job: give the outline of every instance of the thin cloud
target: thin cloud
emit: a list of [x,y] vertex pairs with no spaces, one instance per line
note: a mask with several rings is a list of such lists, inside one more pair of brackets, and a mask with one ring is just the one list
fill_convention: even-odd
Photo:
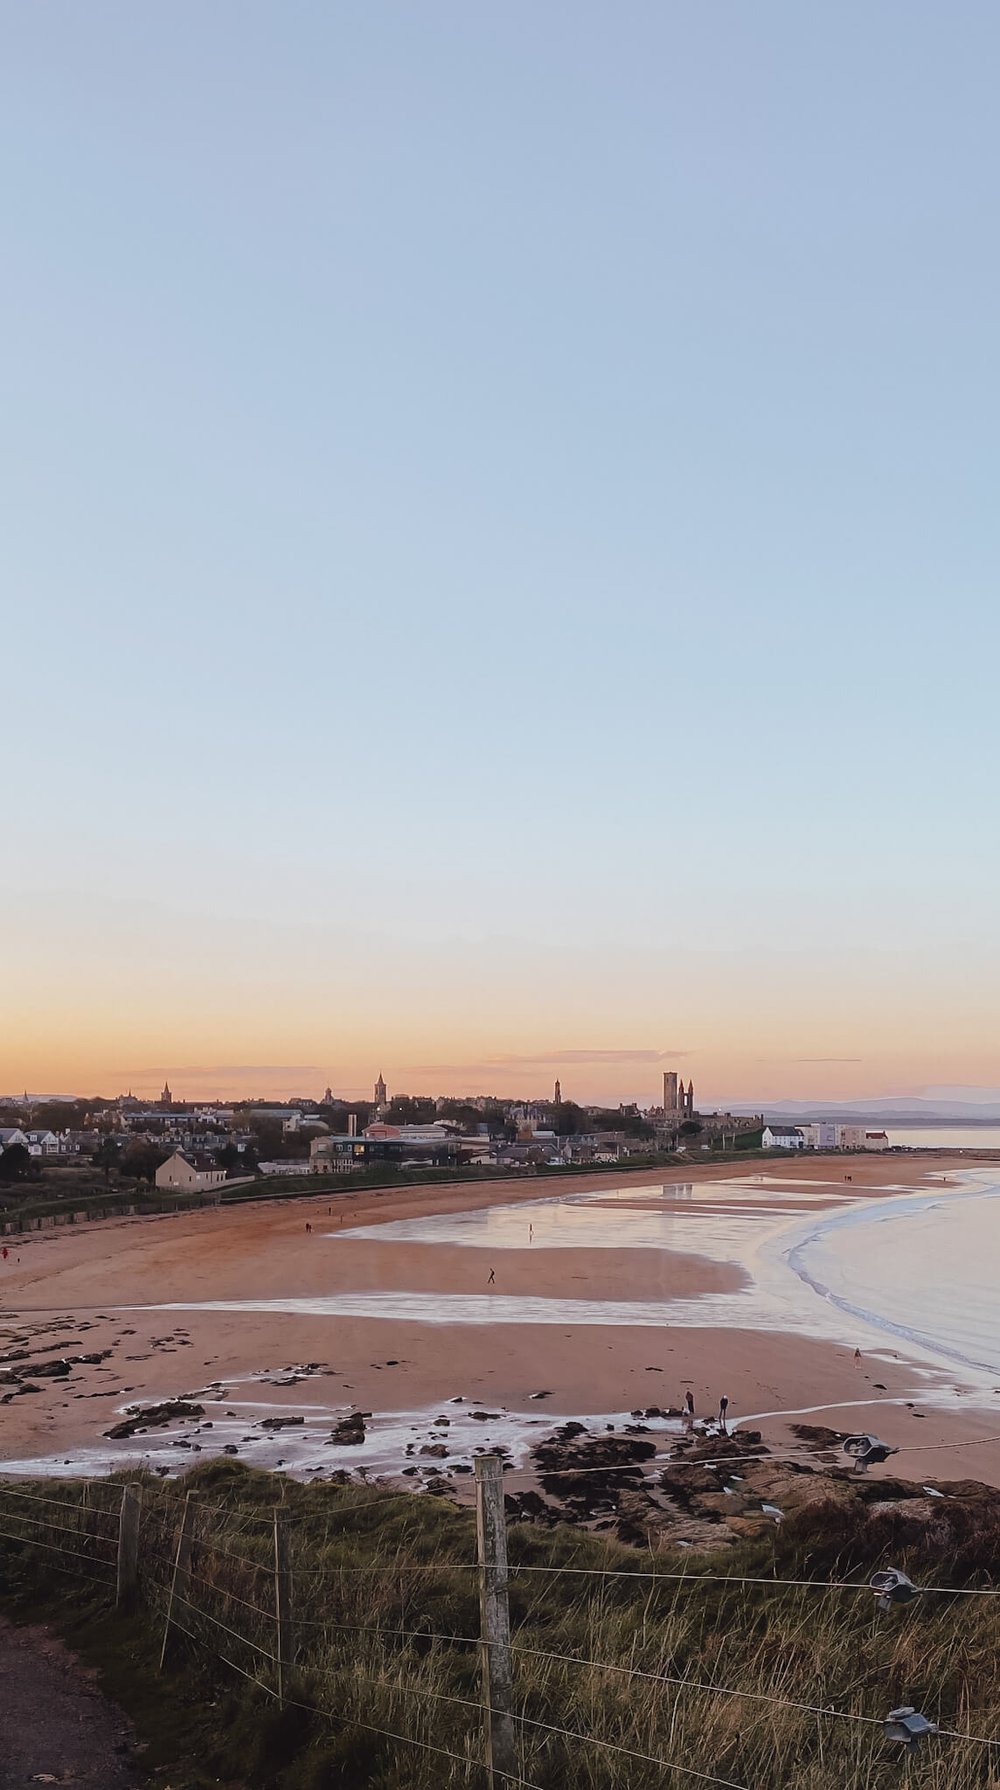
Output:
[[476,1062],[410,1065],[401,1072],[424,1075],[436,1074],[445,1075],[478,1072],[499,1072],[530,1068],[586,1065],[649,1064],[674,1060],[694,1054],[686,1050],[618,1049],[569,1049],[529,1054],[510,1053]]
[[859,1057],[794,1057],[790,1061],[807,1064],[859,1064],[864,1060]]
[[[318,1074],[324,1072],[314,1065],[264,1064],[242,1064],[238,1065],[201,1065],[187,1066],[169,1065],[170,1072],[179,1075],[286,1073],[295,1074],[303,1073]],[[134,1068],[126,1072],[119,1070],[114,1073],[130,1073],[137,1076],[162,1073],[167,1065],[161,1064],[152,1068],[138,1069]]]

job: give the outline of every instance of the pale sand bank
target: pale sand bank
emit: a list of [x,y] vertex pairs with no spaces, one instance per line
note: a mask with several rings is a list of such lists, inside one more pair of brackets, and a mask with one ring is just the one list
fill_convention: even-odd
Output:
[[[842,1429],[871,1428],[906,1450],[893,1465],[916,1478],[978,1477],[1000,1484],[1000,1446],[940,1448],[1000,1430],[1000,1398],[952,1394],[947,1372],[931,1372],[882,1347],[855,1363],[852,1348],[804,1335],[698,1323],[697,1300],[740,1293],[750,1279],[736,1242],[729,1260],[699,1250],[699,1225],[718,1220],[740,1239],[761,1224],[901,1188],[940,1187],[952,1163],[945,1157],[855,1159],[841,1175],[834,1158],[774,1164],[734,1177],[733,1166],[568,1180],[411,1187],[389,1193],[317,1196],[222,1211],[76,1227],[23,1241],[0,1279],[0,1355],[14,1349],[28,1331],[31,1360],[111,1348],[111,1356],[0,1406],[0,1460],[84,1455],[126,1404],[191,1393],[217,1380],[250,1432],[261,1407],[308,1415],[318,1440],[328,1434],[331,1414],[355,1407],[379,1413],[444,1410],[451,1398],[548,1422],[578,1416],[620,1421],[630,1410],[679,1404],[690,1385],[700,1412],[712,1411],[725,1391],[734,1419],[754,1419],[770,1442],[786,1443],[791,1412]],[[562,1198],[585,1193],[604,1225],[618,1212],[676,1212],[682,1247],[540,1246],[527,1235],[532,1207],[510,1217],[518,1233],[495,1252],[465,1243],[336,1236],[341,1215],[346,1229]],[[561,1323],[554,1305],[548,1322],[457,1322],[303,1312],[140,1309],[205,1301],[306,1300],[365,1295],[427,1301],[495,1297],[501,1313],[509,1302],[545,1301],[685,1304],[684,1324]],[[295,1386],[246,1389],[247,1377],[309,1361],[325,1365]],[[365,1451],[314,1457],[329,1465],[362,1465]],[[250,1460],[269,1457],[240,1438],[241,1455]],[[220,1441],[214,1429],[198,1439],[206,1450]]]

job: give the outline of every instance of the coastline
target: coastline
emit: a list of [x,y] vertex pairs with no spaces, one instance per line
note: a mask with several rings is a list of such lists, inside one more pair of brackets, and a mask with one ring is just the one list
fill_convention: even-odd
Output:
[[[813,1157],[758,1163],[739,1176],[731,1164],[579,1177],[553,1188],[536,1181],[303,1195],[249,1207],[110,1221],[31,1237],[1,1281],[0,1354],[29,1348],[28,1364],[65,1354],[107,1355],[10,1398],[0,1412],[0,1463],[54,1460],[102,1466],[118,1446],[102,1440],[125,1406],[199,1392],[211,1434],[189,1422],[183,1455],[173,1429],[142,1443],[176,1469],[188,1450],[209,1452],[238,1430],[233,1446],[252,1464],[289,1464],[307,1441],[310,1468],[363,1467],[373,1449],[330,1450],[330,1422],[353,1408],[373,1413],[371,1435],[410,1428],[422,1448],[431,1418],[455,1401],[492,1412],[513,1453],[567,1417],[622,1427],[636,1410],[676,1408],[690,1388],[699,1413],[712,1413],[724,1391],[732,1420],[761,1428],[769,1446],[796,1448],[790,1425],[797,1420],[876,1431],[902,1450],[889,1469],[920,1476],[975,1477],[1000,1485],[1000,1444],[971,1446],[972,1438],[1000,1431],[1000,1396],[957,1388],[948,1368],[917,1360],[891,1336],[865,1345],[858,1363],[849,1344],[797,1332],[792,1311],[786,1329],[699,1321],[720,1300],[737,1312],[748,1290],[756,1233],[774,1225],[775,1210],[803,1220],[851,1201],[898,1197],[903,1179],[914,1194],[945,1191],[962,1165],[946,1154],[900,1158]],[[473,1241],[408,1241],[378,1232],[401,1221],[438,1220],[520,1206],[555,1209],[576,1223],[575,1196],[587,1195],[586,1222],[623,1228],[648,1213],[677,1233],[678,1247],[579,1242],[565,1248],[504,1236],[502,1255]],[[323,1311],[207,1310],[210,1302],[332,1299],[370,1296],[384,1310],[420,1297],[422,1315],[370,1316]],[[532,1301],[555,1301],[548,1322],[427,1320],[426,1312],[466,1298],[530,1312]],[[573,1302],[651,1302],[648,1324],[566,1321]],[[742,1259],[697,1247],[713,1228],[747,1237]],[[269,1434],[261,1429],[263,1411],[304,1422]],[[683,1303],[683,1323],[659,1324],[655,1313]],[[502,1223],[526,1231],[531,1219],[506,1211]],[[500,1272],[495,1294],[488,1291],[489,1269]]]

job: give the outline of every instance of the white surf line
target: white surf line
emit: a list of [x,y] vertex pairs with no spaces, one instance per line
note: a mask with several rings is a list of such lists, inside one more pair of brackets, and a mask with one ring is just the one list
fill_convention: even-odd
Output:
[[906,1406],[911,1403],[928,1401],[911,1400],[904,1397],[872,1397],[872,1398],[821,1404],[808,1407],[788,1408],[749,1414],[738,1413],[734,1421],[740,1427],[770,1419],[781,1419],[787,1417],[816,1414],[828,1411],[864,1408],[874,1405],[881,1407],[892,1406]]

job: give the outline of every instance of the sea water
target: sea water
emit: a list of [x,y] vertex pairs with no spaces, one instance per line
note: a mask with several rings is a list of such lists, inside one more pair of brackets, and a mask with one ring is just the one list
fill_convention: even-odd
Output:
[[781,1253],[800,1281],[834,1309],[908,1345],[915,1345],[954,1367],[958,1378],[993,1376],[1000,1384],[1000,1300],[997,1293],[1000,1256],[1000,1184],[993,1171],[962,1173],[959,1188],[879,1200],[825,1215],[810,1225],[798,1226]]

